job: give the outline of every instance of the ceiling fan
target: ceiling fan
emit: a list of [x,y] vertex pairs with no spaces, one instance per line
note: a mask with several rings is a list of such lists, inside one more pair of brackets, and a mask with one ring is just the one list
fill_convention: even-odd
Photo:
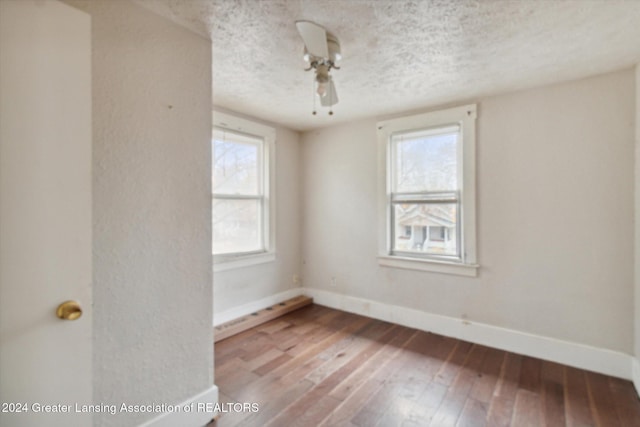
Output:
[[[316,91],[320,99],[321,105],[327,107],[331,107],[339,102],[332,76],[330,74],[331,69],[340,69],[336,64],[341,58],[340,44],[337,38],[332,34],[328,32],[321,26],[310,21],[301,20],[296,22],[296,26],[305,46],[304,55],[304,59],[310,66],[304,71],[315,70],[315,75]],[[330,110],[329,114],[332,115],[334,111]],[[313,113],[315,115],[315,107]]]

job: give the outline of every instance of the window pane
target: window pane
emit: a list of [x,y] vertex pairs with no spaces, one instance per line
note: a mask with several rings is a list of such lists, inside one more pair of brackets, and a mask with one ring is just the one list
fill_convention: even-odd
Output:
[[458,132],[450,132],[443,134],[435,135],[431,134],[423,135],[416,133],[406,136],[401,135],[393,137],[395,180],[395,191],[400,192],[437,191],[452,191],[458,189],[457,180],[457,148]]
[[260,148],[262,143],[260,139],[237,135],[227,132],[215,131],[212,147],[213,182],[212,182],[213,194],[233,194],[260,195]]
[[394,204],[394,235],[393,250],[398,251],[428,254],[457,256],[457,205],[453,203],[430,203],[428,204]]
[[245,200],[235,200],[213,199],[212,211],[213,249],[213,254],[234,253],[256,251],[262,250],[261,223],[260,206],[262,201],[253,199]]

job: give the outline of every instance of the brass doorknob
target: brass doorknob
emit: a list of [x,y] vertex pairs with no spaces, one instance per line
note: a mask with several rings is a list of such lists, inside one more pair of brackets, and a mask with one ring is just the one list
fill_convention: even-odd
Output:
[[82,316],[82,310],[79,303],[76,301],[69,300],[71,301],[66,301],[59,305],[56,311],[56,315],[61,319],[68,320],[75,320]]

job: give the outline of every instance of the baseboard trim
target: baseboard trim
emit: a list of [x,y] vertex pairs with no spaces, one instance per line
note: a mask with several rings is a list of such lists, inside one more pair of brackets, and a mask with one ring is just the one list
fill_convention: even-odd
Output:
[[[217,414],[216,412],[207,412],[207,409],[213,409],[218,401],[218,387],[214,385],[206,390],[177,405],[177,410],[174,412],[166,412],[138,426],[141,427],[173,427],[177,426],[192,427],[202,427],[209,423]],[[197,404],[208,404],[213,404],[213,406],[199,408]]]
[[[479,344],[524,355],[552,361],[628,380],[632,380],[632,357],[627,354],[577,343],[532,334],[456,318],[433,314],[409,308],[382,303],[375,301],[312,288],[304,288],[304,293],[313,298],[315,303],[321,305],[374,318]],[[637,389],[640,384],[640,367],[636,362],[633,378]]]
[[632,358],[632,380],[639,398],[640,396],[640,361],[637,357],[633,357],[635,358]]
[[214,313],[213,324],[214,327],[252,313],[273,305],[304,294],[303,288],[294,288],[250,303],[227,310],[221,313]]

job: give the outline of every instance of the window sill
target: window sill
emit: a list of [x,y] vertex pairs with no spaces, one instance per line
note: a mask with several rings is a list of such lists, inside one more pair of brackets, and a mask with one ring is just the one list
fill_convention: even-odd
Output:
[[235,256],[214,256],[213,268],[213,272],[219,272],[256,265],[275,261],[276,257],[275,252],[266,252],[264,253]]
[[476,277],[479,265],[475,264],[464,264],[451,262],[419,259],[385,255],[377,257],[379,265],[386,267],[432,272],[472,277]]

